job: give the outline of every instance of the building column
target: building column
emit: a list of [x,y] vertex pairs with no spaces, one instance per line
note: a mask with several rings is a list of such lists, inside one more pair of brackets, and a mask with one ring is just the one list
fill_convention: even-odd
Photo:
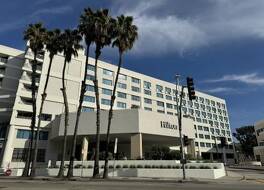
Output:
[[189,145],[187,147],[187,154],[191,154],[193,157],[194,159],[196,156],[195,147],[195,143],[193,139],[189,140]]
[[3,156],[1,166],[1,168],[5,168],[7,167],[10,162],[11,164],[12,158],[13,150],[12,146],[13,140],[16,136],[15,135],[15,130],[14,126],[9,126],[9,128],[6,135],[7,140],[6,138],[5,142]]
[[131,138],[131,159],[139,159],[140,157],[140,160],[143,156],[142,143],[142,134],[140,133],[138,134],[132,135]]
[[81,156],[81,160],[83,161],[87,161],[88,148],[89,142],[88,141],[88,137],[83,137],[82,142],[82,150],[81,154],[82,152]]

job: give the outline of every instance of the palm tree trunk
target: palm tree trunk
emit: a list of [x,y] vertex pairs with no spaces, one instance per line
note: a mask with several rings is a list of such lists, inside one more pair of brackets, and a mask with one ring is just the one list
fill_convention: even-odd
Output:
[[65,84],[65,79],[66,63],[66,59],[65,57],[64,64],[62,78],[62,86],[61,90],[63,95],[65,110],[64,127],[64,137],[63,141],[62,156],[60,166],[59,172],[57,177],[63,177],[64,175],[64,164],[66,151],[67,141],[67,135],[68,123],[69,117],[68,119],[69,110],[67,96]]
[[35,177],[36,170],[35,165],[36,167],[37,158],[37,154],[39,139],[40,128],[41,122],[41,117],[43,109],[44,103],[45,100],[47,95],[46,92],[47,87],[50,75],[51,66],[52,64],[53,56],[50,56],[50,60],[48,69],[47,76],[45,83],[43,92],[41,102],[40,109],[38,117],[37,129],[36,133],[36,137],[34,145],[34,152],[33,156],[32,169],[30,175],[31,177]]
[[80,95],[78,108],[76,117],[76,121],[74,130],[73,141],[71,149],[71,154],[69,167],[67,175],[68,179],[69,178],[73,177],[73,164],[75,156],[76,148],[77,135],[79,123],[79,119],[81,114],[83,99],[84,99],[84,95],[86,91],[86,84],[87,72],[88,66],[89,52],[90,44],[87,44],[86,55],[85,69],[83,81],[82,82],[81,91]]
[[97,71],[97,67],[98,59],[101,53],[100,47],[97,46],[96,48],[95,65],[95,71],[94,86],[95,90],[96,104],[96,109],[97,107],[96,114],[96,146],[94,162],[93,178],[99,178],[99,161],[100,143],[100,104],[99,95],[98,82]]
[[104,169],[103,178],[108,178],[108,162],[109,156],[108,151],[109,153],[110,134],[111,123],[113,114],[113,108],[116,96],[115,95],[119,76],[122,63],[122,52],[119,52],[119,62],[116,76],[114,84],[113,93],[112,92],[110,107],[108,117],[107,133],[106,142],[105,158],[105,162]]
[[[36,90],[36,67],[37,61],[36,59],[37,55],[37,51],[34,51],[34,60],[32,66],[31,84],[32,92],[31,90],[32,100],[32,110],[31,127],[31,135],[29,141],[29,148],[27,153],[27,157],[25,167],[22,176],[24,177],[29,176],[30,166],[32,159],[33,144],[34,136],[34,131],[36,119],[36,96],[35,98]],[[33,169],[33,166],[32,167]]]

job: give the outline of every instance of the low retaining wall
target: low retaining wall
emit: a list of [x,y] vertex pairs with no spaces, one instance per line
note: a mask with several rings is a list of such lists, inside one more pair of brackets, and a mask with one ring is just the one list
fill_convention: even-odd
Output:
[[[120,169],[115,169],[115,171],[112,170],[114,169],[109,169],[109,177],[134,177],[155,178],[181,178],[182,176],[182,170],[180,169],[161,169],[131,168],[118,168]],[[218,178],[225,176],[225,171],[222,169],[186,169],[186,177],[191,178],[217,179]],[[53,168],[51,169],[38,169],[37,171],[37,175],[40,176],[56,176],[58,173],[59,169],[57,168]],[[86,169],[74,169],[73,174],[74,176],[85,177],[91,177],[93,173],[93,169],[88,169],[84,168]],[[103,173],[103,169],[100,169],[100,175],[104,174]],[[67,174],[67,170],[65,170],[65,175]]]

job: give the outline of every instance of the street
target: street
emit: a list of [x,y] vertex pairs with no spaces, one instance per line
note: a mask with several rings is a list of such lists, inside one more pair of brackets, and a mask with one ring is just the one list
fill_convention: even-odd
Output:
[[[230,190],[262,190],[264,186],[264,176],[263,171],[244,170],[238,169],[228,169],[228,176],[217,180],[191,180],[183,183],[169,179],[170,180],[152,179],[128,179],[123,178],[123,180],[118,179],[114,180],[105,181],[99,180],[81,179],[81,181],[60,181],[52,179],[53,180],[28,180],[5,178],[0,178],[0,189],[9,190],[42,190],[46,189],[53,190],[62,190],[60,189],[69,190],[124,190],[122,189],[131,190],[141,189],[148,190],[173,190],[177,189],[182,190],[213,190],[223,190],[221,189]],[[245,176],[243,179],[243,175]]]

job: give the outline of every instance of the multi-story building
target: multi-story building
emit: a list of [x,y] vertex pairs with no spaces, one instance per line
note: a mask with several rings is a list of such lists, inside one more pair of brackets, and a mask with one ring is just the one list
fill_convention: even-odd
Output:
[[258,146],[254,147],[254,154],[256,158],[256,160],[261,162],[264,166],[264,120],[260,121],[255,123],[257,124],[254,125],[256,137],[257,139]]
[[[29,49],[24,55],[24,52],[3,46],[0,46],[0,125],[0,134],[2,138],[2,166],[6,166],[8,162],[20,162],[24,159],[28,144],[28,140],[30,135],[30,121],[32,114],[31,85],[31,64],[33,57]],[[188,100],[187,89],[183,95],[182,109],[183,117],[193,121],[187,126],[182,126],[190,128],[194,131],[194,151],[196,156],[200,156],[206,159],[215,158],[222,153],[219,136],[224,136],[228,139],[229,147],[227,150],[227,157],[231,158],[233,154],[232,145],[232,139],[227,108],[225,100],[208,94],[196,91],[197,100],[191,101]],[[175,84],[154,78],[146,75],[122,68],[119,79],[114,110],[136,108],[147,111],[155,115],[163,115],[160,117],[177,118],[176,93]],[[38,153],[38,162],[46,162],[50,154],[55,154],[50,145],[49,132],[53,122],[56,117],[64,112],[64,105],[61,90],[61,74],[64,57],[61,55],[55,55],[53,63],[47,93],[47,98],[44,105],[41,126],[40,143]],[[76,112],[85,65],[85,56],[81,50],[78,57],[74,58],[67,66],[67,93],[69,101],[70,112]],[[98,70],[101,110],[108,110],[117,68],[115,65],[100,61],[98,64],[99,68]],[[86,92],[83,104],[83,112],[92,112],[96,108],[93,82],[94,74],[94,59],[90,57],[87,74]],[[44,51],[38,56],[37,79],[37,88],[38,92],[36,98],[38,112],[41,99],[41,94],[43,90],[49,61],[48,52]],[[47,154],[48,147],[50,149]]]

